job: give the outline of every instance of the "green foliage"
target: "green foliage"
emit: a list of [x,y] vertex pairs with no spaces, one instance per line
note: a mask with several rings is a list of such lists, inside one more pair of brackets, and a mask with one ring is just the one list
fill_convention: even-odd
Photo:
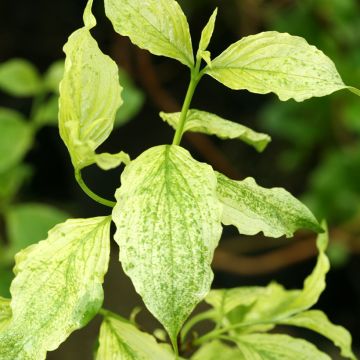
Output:
[[13,96],[34,96],[42,91],[42,84],[40,76],[37,71],[35,67],[30,63],[22,59],[12,59],[0,65],[0,90],[2,90]]
[[4,329],[8,324],[12,315],[10,305],[10,301],[11,300],[0,297],[0,331]]
[[[213,60],[207,49],[215,26],[216,10],[203,30],[195,63],[187,19],[175,0],[145,1],[105,0],[105,11],[117,32],[129,36],[132,42],[156,55],[162,55],[178,60],[191,69],[190,84],[180,113],[160,115],[176,129],[172,145],[161,145],[149,149],[132,161],[122,150],[117,154],[96,154],[96,149],[107,139],[114,125],[119,107],[122,103],[117,65],[101,52],[90,31],[97,23],[91,9],[93,0],[89,0],[84,12],[84,26],[72,34],[64,48],[66,55],[64,75],[60,86],[59,115],[60,134],[69,151],[79,185],[94,200],[113,209],[112,216],[86,219],[71,219],[54,227],[46,239],[21,251],[16,255],[15,278],[11,286],[11,310],[7,300],[0,300],[0,314],[5,311],[5,324],[0,332],[0,358],[5,359],[44,359],[47,352],[55,349],[75,330],[85,325],[98,313],[105,317],[101,327],[97,359],[180,359],[188,344],[193,348],[201,346],[192,359],[214,359],[214,352],[221,353],[222,359],[330,359],[309,342],[281,334],[265,333],[280,324],[305,327],[328,337],[339,347],[346,358],[356,359],[351,350],[351,338],[345,329],[331,324],[322,312],[308,309],[314,305],[325,288],[325,276],[329,269],[329,262],[325,253],[328,241],[327,234],[308,208],[283,189],[264,189],[251,178],[234,181],[213,170],[211,166],[195,160],[180,144],[184,131],[197,131],[225,138],[237,138],[262,151],[270,140],[269,136],[203,111],[189,110],[196,87],[204,74],[208,74],[231,88],[248,90],[257,93],[275,92],[282,101],[292,98],[298,101],[346,88],[358,94],[356,89],[344,85],[331,60],[303,39],[285,33],[267,32],[247,37],[235,43]],[[249,287],[230,290],[210,290],[213,275],[210,265],[222,231],[222,225],[235,225],[241,234],[254,235],[261,231],[268,237],[292,236],[298,229],[305,228],[321,233],[316,241],[319,253],[315,270],[305,279],[303,290],[288,290],[274,282],[265,287]],[[109,231],[111,218],[117,227],[115,239],[119,246],[121,263],[148,309],[167,330],[173,349],[137,329],[137,325],[101,308],[103,300],[102,282],[107,269],[110,252]],[[119,166],[122,162],[126,165],[121,177],[121,186],[115,191],[116,202],[102,198],[90,190],[81,177],[81,169],[95,163],[105,170]],[[215,323],[215,329],[196,338],[188,338],[189,332],[197,322],[206,319]],[[56,84],[61,69],[59,64],[46,73],[46,88],[56,93]],[[185,322],[196,305],[204,299],[211,305],[211,309]],[[23,229],[18,233],[11,232],[16,247],[24,243]],[[47,113],[39,107],[38,123],[46,123]],[[15,218],[25,215],[17,210]],[[9,213],[9,225],[14,220]]]

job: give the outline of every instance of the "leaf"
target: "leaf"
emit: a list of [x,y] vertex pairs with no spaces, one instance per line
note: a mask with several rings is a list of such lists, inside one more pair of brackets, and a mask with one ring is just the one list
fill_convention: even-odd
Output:
[[[319,253],[315,267],[311,274],[305,279],[303,289],[301,290],[287,290],[282,286],[276,283],[272,283],[265,288],[263,293],[259,295],[258,299],[250,309],[246,315],[241,314],[241,321],[245,324],[262,323],[277,322],[308,309],[316,304],[321,294],[324,290],[326,285],[325,280],[326,273],[329,271],[329,262],[325,252],[328,241],[328,236],[327,231],[325,233],[318,235],[317,242],[317,246]],[[232,323],[236,322],[237,318],[236,314],[233,314]]]
[[206,68],[205,72],[228,87],[237,90],[245,89],[251,92],[262,94],[273,92],[283,101],[293,98],[298,102],[316,96],[324,96],[338,90],[346,88],[332,61],[322,52],[315,47],[308,44],[303,38],[273,31],[269,31],[245,37],[232,45],[212,61],[212,66]]
[[20,162],[31,146],[32,140],[32,135],[30,127],[20,113],[6,108],[0,108],[0,173],[6,171]]
[[209,165],[195,161],[185,149],[177,146],[158,146],[148,150],[127,166],[121,176],[122,185],[116,192],[117,205],[114,207],[113,218],[117,228],[115,239],[120,247],[120,257],[124,270],[132,280],[137,291],[142,297],[148,309],[164,326],[174,342],[183,323],[195,307],[208,293],[213,277],[210,265],[221,234],[220,222],[222,209],[216,198],[216,176]]
[[145,95],[141,90],[136,87],[131,78],[124,70],[119,69],[119,79],[120,83],[123,87],[122,97],[124,102],[122,106],[118,110],[116,114],[115,124],[116,128],[124,125],[135,117],[142,107],[144,103],[145,99]]
[[326,337],[333,342],[337,346],[341,349],[341,355],[347,358],[357,360],[351,349],[351,343],[352,341],[350,333],[343,327],[332,324],[327,317],[322,311],[316,310],[310,310],[297,314],[290,318],[285,320],[279,321],[279,324],[289,325],[306,328],[314,331]]
[[[222,118],[214,114],[203,111],[193,109],[188,111],[187,119],[185,124],[184,131],[198,132],[217,136],[223,139],[236,139],[241,140],[255,148],[259,152],[263,151],[271,139],[268,135],[262,133],[258,133],[242,125]],[[176,130],[179,123],[180,113],[167,113],[161,112],[159,116]]]
[[58,116],[59,110],[58,97],[56,96],[51,96],[48,100],[42,103],[38,108],[34,119],[35,123],[39,126],[43,126],[47,125],[56,126],[58,125]]
[[20,163],[22,164],[16,165],[16,166],[6,170],[5,172],[0,173],[0,202],[8,202],[14,197],[21,187],[24,182],[31,176],[32,170],[30,166]]
[[5,216],[7,233],[11,248],[11,254],[12,256],[17,252],[24,248],[41,240],[42,239],[46,238],[48,231],[57,224],[64,221],[68,218],[68,214],[52,206],[38,203],[26,203],[12,206],[7,210]]
[[108,216],[88,219],[73,219],[56,226],[50,231],[47,239],[35,245],[30,246],[16,255],[16,265],[14,270],[16,277],[11,286],[12,299],[11,304],[13,315],[12,320],[6,329],[0,335],[0,358],[4,360],[23,359],[44,360],[47,352],[56,349],[73,331],[86,325],[93,316],[97,313],[103,302],[103,291],[101,285],[108,266],[110,246],[109,241],[110,220]]
[[262,231],[265,236],[276,238],[285,235],[288,237],[292,237],[295,231],[302,228],[306,228],[318,232],[322,231],[321,227],[314,216],[307,207],[285,190],[281,188],[274,188],[268,189],[258,186],[253,178],[247,178],[241,181],[236,181],[229,179],[222,174],[217,173],[218,183],[217,191],[219,199],[224,205],[223,217],[222,221],[224,225],[235,225],[241,234],[250,235],[254,235]]
[[243,335],[238,337],[238,344],[239,348],[243,354],[243,360],[272,360],[276,359],[297,360],[307,360],[311,359],[322,360],[331,360],[329,356],[319,350],[312,344],[304,340],[291,337],[287,335],[277,334],[252,334],[248,335]]
[[12,59],[0,65],[0,89],[4,91],[13,96],[22,97],[33,96],[37,94],[42,91],[42,85],[41,80],[39,74],[37,70],[32,64],[25,60],[21,59]]
[[251,305],[259,299],[263,295],[266,293],[266,288],[262,287],[239,287],[241,288],[223,289],[211,290],[209,294],[206,296],[205,301],[213,307],[223,316],[229,313],[236,308],[240,306],[247,306]]
[[221,360],[242,360],[244,359],[241,352],[237,348],[232,348],[219,341],[212,341],[214,342],[207,343],[200,348],[191,358],[193,360],[219,360],[219,354],[221,354]]
[[132,324],[126,320],[119,317],[106,316],[102,324],[100,331],[99,344],[99,348],[97,353],[96,360],[120,359],[135,360],[173,360],[175,355],[163,348],[158,344],[153,336],[139,330]]
[[130,163],[130,159],[129,155],[122,151],[120,153],[114,154],[106,153],[96,154],[95,159],[96,164],[102,169],[105,170],[109,170],[117,167],[123,163],[126,165]]
[[133,43],[143,49],[145,49],[156,55],[169,57],[177,60],[192,69],[194,63],[192,45],[187,19],[178,3],[174,0],[148,0],[145,2],[141,0],[105,0],[105,11],[107,16],[111,21],[116,32],[124,36],[128,36]]
[[59,60],[50,65],[50,66],[47,70],[44,76],[44,81],[46,89],[56,94],[59,94],[59,85],[64,75],[65,65],[63,60]]
[[72,34],[64,47],[66,55],[64,77],[60,84],[59,117],[60,134],[69,151],[74,167],[80,169],[93,163],[95,149],[106,140],[112,130],[117,110],[121,103],[121,89],[118,78],[118,68],[114,61],[100,51],[97,43],[90,34],[90,29],[97,23],[91,12],[92,1],[88,2],[84,15],[86,25]]
[[10,268],[9,269],[6,263],[5,265],[2,258],[2,262],[0,268],[0,296],[10,297],[10,292],[9,290],[11,282],[13,278],[13,274]]
[[212,14],[208,22],[204,28],[201,34],[201,38],[200,39],[198,53],[197,57],[202,56],[202,53],[206,50],[207,50],[209,44],[214,30],[218,9],[216,8]]
[[12,315],[10,305],[10,300],[8,299],[6,299],[0,296],[0,332],[5,329],[8,324],[10,320]]
[[359,96],[360,96],[360,90],[354,87],[348,86],[350,87],[347,87],[350,91]]

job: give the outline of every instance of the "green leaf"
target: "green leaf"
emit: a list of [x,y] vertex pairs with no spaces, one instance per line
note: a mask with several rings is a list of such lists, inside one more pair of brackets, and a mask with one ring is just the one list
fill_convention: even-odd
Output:
[[13,315],[12,320],[6,329],[0,335],[0,358],[4,360],[23,359],[44,360],[47,352],[56,349],[73,331],[86,325],[93,316],[97,313],[103,302],[103,295],[102,282],[108,266],[110,246],[109,237],[110,217],[100,217],[87,219],[73,219],[56,226],[50,231],[47,239],[35,245],[30,246],[16,255],[16,265],[14,269],[16,276],[11,286],[12,301],[11,306]]
[[98,166],[102,169],[105,170],[109,170],[115,168],[119,166],[123,163],[126,165],[130,163],[130,159],[129,155],[122,151],[116,154],[105,153],[97,154],[95,156],[95,161]]
[[[214,30],[217,13],[218,9],[216,8],[210,18],[207,24],[204,28],[201,34],[197,56],[199,59],[199,57],[203,57],[205,50],[207,50],[209,44]],[[210,53],[208,59],[207,63],[209,60],[210,62]]]
[[128,321],[117,316],[106,316],[101,326],[99,341],[99,348],[97,353],[96,360],[122,359],[133,360],[173,360],[175,355],[166,350],[158,344],[153,336],[139,330],[132,324]]
[[149,149],[128,165],[122,174],[121,181],[122,185],[116,192],[117,205],[113,209],[113,220],[117,227],[115,238],[120,247],[120,257],[124,270],[132,280],[137,291],[142,297],[147,307],[164,326],[174,342],[183,323],[197,304],[204,298],[209,291],[213,276],[210,266],[214,250],[218,243],[222,230],[220,225],[222,208],[216,197],[216,176],[209,165],[195,161],[185,149],[174,146],[160,146]]
[[31,146],[32,140],[32,134],[30,126],[26,122],[22,115],[19,113],[10,109],[0,108],[0,173],[6,171],[20,162],[23,158]]
[[44,81],[46,89],[56,94],[59,94],[59,85],[64,75],[65,65],[63,60],[59,60],[50,65],[50,66],[47,70],[44,76]]
[[64,48],[66,55],[64,79],[60,83],[59,120],[60,134],[68,149],[75,168],[80,169],[93,163],[95,149],[107,139],[113,127],[116,112],[121,103],[121,86],[119,85],[117,65],[112,59],[101,52],[97,43],[90,34],[90,29],[97,23],[91,12],[92,1],[88,2],[84,15],[86,26],[74,32],[70,37]]
[[241,234],[250,235],[254,235],[262,231],[265,236],[276,238],[285,235],[288,237],[292,237],[295,231],[302,228],[306,228],[318,232],[322,231],[321,227],[314,216],[307,207],[285,190],[281,188],[274,188],[268,189],[258,186],[253,178],[247,178],[241,181],[234,181],[217,172],[218,184],[217,190],[219,199],[224,205],[223,217],[222,221],[224,225],[235,225]]
[[[198,132],[217,136],[222,139],[237,139],[243,141],[249,145],[253,146],[259,152],[263,151],[271,139],[268,135],[262,133],[258,133],[242,125],[222,118],[214,114],[203,111],[193,109],[188,111],[187,119],[185,124],[184,131]],[[180,119],[180,113],[167,113],[161,112],[159,116],[176,130]]]
[[[248,313],[242,318],[242,322],[250,324],[258,322],[274,323],[281,320],[308,309],[316,304],[321,294],[324,290],[326,286],[325,279],[326,274],[329,270],[329,262],[325,252],[328,241],[328,235],[326,231],[325,233],[318,235],[317,242],[317,246],[319,253],[316,265],[311,274],[305,279],[303,289],[301,290],[286,290],[280,284],[272,283],[264,289],[263,293],[259,295],[258,299],[254,305],[250,308]],[[236,321],[236,314],[234,314],[233,322]]]
[[156,55],[166,56],[177,60],[191,68],[193,67],[194,63],[191,39],[187,20],[179,4],[174,0],[148,0],[145,2],[141,0],[105,0],[105,11],[107,16],[111,21],[116,32],[124,36],[128,36],[133,43],[141,48],[145,49]]
[[[242,360],[244,359],[239,349],[233,348],[219,341],[213,341],[202,346],[191,358],[193,360]],[[219,354],[221,354],[221,358],[219,358]]]
[[224,316],[229,313],[234,309],[240,306],[247,306],[251,305],[259,299],[262,295],[266,294],[266,288],[262,287],[239,287],[241,288],[211,290],[209,294],[206,296],[205,301],[217,310],[220,315]]
[[0,201],[3,202],[10,201],[17,193],[24,182],[24,181],[28,179],[32,173],[31,167],[25,164],[20,164],[16,166],[6,170],[5,172],[0,173]]
[[12,59],[0,65],[0,90],[2,90],[13,96],[22,97],[33,96],[37,94],[42,91],[42,86],[41,79],[37,70],[32,64],[25,60],[21,59]]
[[44,102],[38,107],[34,120],[37,125],[42,126],[48,125],[57,126],[58,124],[58,115],[59,111],[58,96],[51,96],[48,100]]
[[360,90],[354,87],[348,86],[350,87],[347,87],[350,91],[359,96],[360,96]]
[[304,340],[291,337],[287,335],[277,334],[252,334],[248,335],[244,335],[238,338],[238,345],[243,355],[244,360],[276,360],[280,359],[293,360],[307,360],[311,359],[322,360],[331,360],[329,356],[319,350],[312,344]]
[[68,218],[68,214],[49,205],[33,203],[26,203],[24,204],[14,205],[7,210],[5,217],[7,229],[7,233],[10,244],[12,255],[29,245],[36,243],[42,239],[46,238],[48,231],[57,224],[64,221]]
[[262,94],[273,92],[283,101],[293,98],[298,102],[316,96],[324,96],[338,90],[346,88],[332,61],[322,52],[315,47],[308,44],[303,38],[273,31],[269,31],[245,37],[232,45],[212,61],[212,66],[206,68],[205,72],[228,87],[237,90],[245,89],[251,92]]
[[1,260],[2,262],[0,268],[0,296],[10,297],[10,290],[9,292],[11,282],[13,279],[13,272],[12,272],[10,267],[8,267],[4,262],[2,258]]
[[116,128],[124,125],[137,115],[143,105],[145,100],[145,96],[143,92],[135,86],[130,76],[123,70],[119,69],[119,79],[120,83],[123,87],[122,97],[124,102],[122,106],[118,110],[116,114],[115,124]]
[[352,341],[350,333],[343,327],[332,324],[327,317],[322,311],[316,310],[310,310],[297,314],[290,318],[285,320],[279,321],[279,324],[289,325],[306,328],[314,331],[326,337],[332,341],[337,346],[341,349],[341,356],[351,359],[356,360],[356,358],[351,349],[351,343]]
[[4,329],[5,329],[9,322],[11,318],[12,314],[11,312],[10,301],[9,299],[6,299],[0,296],[0,332]]

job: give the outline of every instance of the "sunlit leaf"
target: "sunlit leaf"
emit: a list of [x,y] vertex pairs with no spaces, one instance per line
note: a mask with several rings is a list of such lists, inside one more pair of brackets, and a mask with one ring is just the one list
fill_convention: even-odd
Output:
[[215,23],[217,15],[217,8],[216,8],[210,18],[208,22],[204,28],[201,34],[200,42],[199,43],[199,47],[197,55],[197,57],[204,57],[207,59],[206,61],[209,65],[210,61],[210,54],[209,52],[205,52],[210,42],[212,35],[214,31]]
[[37,203],[25,203],[17,205],[11,206],[7,211],[5,215],[8,239],[10,244],[11,251],[13,255],[27,246],[38,242],[46,237],[49,230],[57,224],[64,221],[69,217],[68,214],[49,205]]
[[[216,136],[223,139],[237,139],[243,141],[249,145],[253,146],[258,151],[263,151],[271,139],[268,135],[262,133],[258,133],[242,125],[222,118],[214,114],[198,110],[189,110],[184,128],[184,131],[198,132]],[[178,127],[180,117],[180,113],[167,113],[161,112],[160,117],[175,129]]]
[[129,155],[122,151],[120,153],[114,154],[106,153],[96,154],[95,159],[96,164],[102,169],[105,170],[109,170],[117,167],[123,163],[126,165],[130,162],[130,158]]
[[285,190],[281,188],[275,188],[267,189],[257,185],[253,178],[247,178],[241,181],[234,181],[217,172],[218,184],[217,190],[219,198],[224,205],[224,210],[222,222],[226,225],[235,225],[241,234],[252,235],[262,232],[267,236],[276,238],[285,235],[290,238],[296,230],[304,228],[318,232],[323,231],[316,219],[307,207]]
[[350,333],[344,328],[340,326],[332,324],[327,317],[322,311],[316,310],[310,310],[297,314],[294,316],[285,320],[279,321],[279,324],[291,325],[306,328],[312,330],[326,337],[332,341],[337,346],[341,349],[341,355],[347,358],[357,360],[351,349],[351,343],[352,341]]
[[97,23],[91,12],[92,1],[89,1],[84,14],[85,26],[72,34],[64,47],[66,55],[64,79],[60,83],[59,120],[60,134],[70,153],[74,167],[79,169],[93,163],[95,149],[106,140],[112,130],[116,113],[122,102],[121,97],[121,89],[118,78],[118,67],[112,59],[101,52],[97,43],[91,35],[89,30]]
[[30,127],[20,113],[6,108],[0,108],[0,173],[7,170],[20,162],[30,147],[32,142],[32,133]]
[[295,338],[281,334],[252,334],[248,335],[239,336],[238,346],[243,355],[242,360],[276,360],[280,359],[293,360],[307,360],[311,359],[322,360],[331,360],[329,356],[319,350],[312,344],[304,340]]
[[156,342],[155,338],[148,334],[139,330],[132,324],[128,321],[119,317],[107,316],[102,323],[100,331],[99,344],[99,348],[97,353],[96,360],[122,359],[131,360],[173,360],[175,355],[163,348]]
[[147,307],[152,313],[166,328],[173,342],[183,323],[199,301],[203,299],[209,291],[213,276],[210,266],[215,248],[221,235],[221,227],[220,223],[222,208],[216,197],[216,176],[209,165],[195,161],[185,149],[177,146],[159,146],[146,151],[126,167],[121,178],[122,185],[116,192],[117,204],[114,209],[113,220],[117,227],[115,238],[120,247],[120,257],[124,270],[131,278],[137,291],[142,297]]
[[56,349],[73,331],[82,327],[88,323],[101,307],[103,299],[102,282],[108,266],[110,246],[109,236],[110,220],[109,216],[86,219],[74,219],[58,225],[50,231],[47,239],[37,244],[30,246],[16,255],[15,278],[11,285],[11,292],[12,298],[11,305],[13,316],[11,322],[0,335],[0,358],[5,360],[22,359],[44,360],[47,352]]
[[236,90],[245,89],[255,93],[264,94],[273,92],[283,101],[293,98],[297,101],[302,101],[314,96],[323,96],[346,87],[337,71],[333,62],[322,52],[315,47],[308,44],[303,38],[273,31],[269,31],[245,37],[232,45],[216,58],[212,60],[212,66],[206,69],[206,73],[225,85]]
[[133,43],[141,48],[145,49],[156,55],[166,56],[177,60],[191,68],[194,64],[192,46],[188,22],[179,4],[174,0],[105,0],[105,11],[107,16],[113,24],[115,31],[124,36],[128,36]]
[[11,59],[4,63],[0,64],[0,90],[4,91],[10,94],[10,95],[22,97],[31,96],[38,94],[42,90],[42,86],[41,79],[36,68],[32,64],[25,60],[21,59]]
[[12,315],[10,305],[10,300],[8,299],[6,299],[0,296],[0,332],[4,329],[5,329],[9,322]]

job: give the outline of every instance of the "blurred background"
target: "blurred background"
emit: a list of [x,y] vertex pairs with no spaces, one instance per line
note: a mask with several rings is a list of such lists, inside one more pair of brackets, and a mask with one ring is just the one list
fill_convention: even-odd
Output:
[[[320,219],[326,218],[329,224],[331,241],[328,253],[333,267],[327,278],[327,287],[317,307],[325,311],[333,322],[344,326],[352,333],[355,349],[360,350],[360,99],[351,93],[341,92],[319,99],[311,99],[303,103],[281,102],[273,95],[255,95],[245,91],[233,92],[209,78],[202,79],[193,101],[193,107],[211,112],[269,134],[273,140],[262,155],[238,141],[223,141],[197,134],[187,134],[182,143],[197,159],[208,162],[216,169],[235,179],[252,176],[264,187],[282,186],[305,202]],[[0,0],[0,296],[9,296],[8,290],[12,277],[13,256],[20,249],[45,237],[49,228],[69,217],[84,217],[108,214],[108,210],[87,198],[76,185],[69,157],[56,129],[58,85],[63,69],[63,46],[71,32],[82,26],[82,14],[86,0],[64,0],[60,2]],[[220,7],[215,32],[209,49],[214,56],[243,36],[267,30],[276,30],[304,37],[332,58],[346,84],[360,87],[360,2],[356,0],[179,0],[189,20],[195,48],[202,29],[215,6]],[[117,35],[104,15],[102,1],[95,1],[94,12],[99,22],[93,33],[103,51],[108,54],[119,64],[121,82],[124,87],[124,107],[118,112],[115,131],[101,149],[110,152],[127,151],[133,159],[150,146],[172,142],[173,131],[158,116],[159,110],[178,111],[189,81],[187,69],[172,60],[156,57],[131,45],[128,39]],[[270,239],[262,236],[248,237],[238,235],[234,228],[227,227],[214,259],[215,287],[233,287],[245,285],[264,285],[274,279],[290,288],[301,287],[304,278],[314,267],[316,252],[313,233],[300,232],[292,239]],[[114,244],[109,274],[105,283],[105,306],[127,317],[135,306],[142,305],[129,280],[123,275]],[[88,327],[75,333],[56,351],[49,354],[48,359],[90,359],[100,321],[96,318]],[[104,173],[93,166],[83,171],[87,184],[104,197],[111,198],[119,183],[120,169]],[[144,309],[137,317],[146,330],[159,326]],[[324,348],[328,348],[334,359],[340,358],[336,350],[321,337],[314,340]],[[302,334],[292,329],[294,335]]]

